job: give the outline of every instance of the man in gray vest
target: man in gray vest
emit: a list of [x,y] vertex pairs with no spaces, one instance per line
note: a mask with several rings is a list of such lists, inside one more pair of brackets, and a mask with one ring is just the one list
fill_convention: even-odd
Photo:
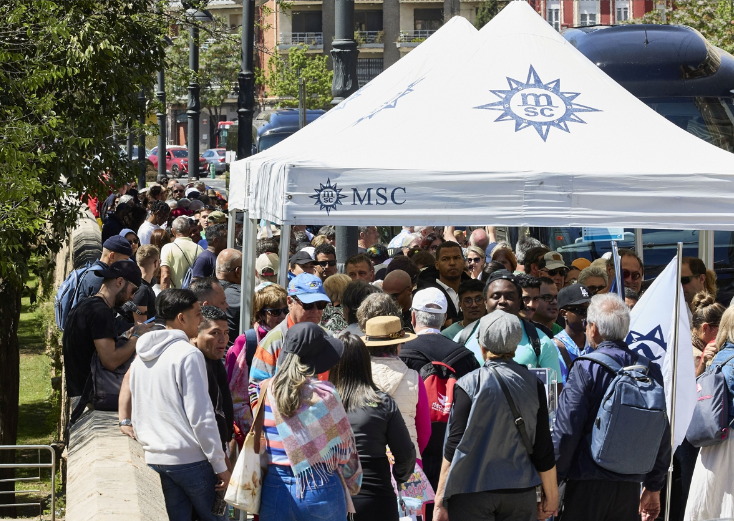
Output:
[[[459,379],[454,388],[454,401],[448,424],[441,473],[435,499],[434,521],[466,521],[490,519],[536,520],[548,518],[557,511],[558,492],[553,448],[544,386],[527,368],[512,360],[523,333],[522,325],[517,317],[498,309],[480,319],[478,338],[485,362],[484,366]],[[537,503],[536,488],[542,484],[543,500]]]

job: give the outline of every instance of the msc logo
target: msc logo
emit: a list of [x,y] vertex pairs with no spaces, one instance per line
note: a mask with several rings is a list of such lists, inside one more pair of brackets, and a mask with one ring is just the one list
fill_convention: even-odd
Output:
[[[389,204],[398,205],[403,205],[406,201],[406,187],[384,187],[368,187],[360,192],[358,188],[352,188],[352,199],[351,206],[381,206]],[[336,210],[338,205],[342,205],[342,199],[349,197],[346,195],[342,195],[343,188],[338,188],[336,183],[332,184],[328,178],[326,185],[320,183],[320,188],[314,190],[316,194],[308,197],[316,200],[315,205],[319,205],[321,210],[326,210],[328,215],[332,210]]]
[[493,110],[502,112],[494,122],[514,120],[515,124],[515,132],[530,127],[534,128],[545,142],[551,126],[569,133],[568,122],[585,123],[576,113],[586,112],[601,112],[599,110],[573,102],[581,93],[567,92],[560,92],[560,78],[544,84],[531,64],[526,82],[506,77],[510,90],[492,90],[490,91],[501,100],[473,108],[479,109]]

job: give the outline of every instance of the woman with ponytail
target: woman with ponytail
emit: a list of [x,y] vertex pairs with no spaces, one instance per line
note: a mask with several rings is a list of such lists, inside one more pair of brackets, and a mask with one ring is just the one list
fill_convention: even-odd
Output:
[[702,291],[695,295],[691,304],[692,311],[691,328],[694,361],[696,369],[696,377],[703,373],[709,365],[718,351],[715,344],[721,318],[726,308],[721,304],[716,302],[714,296],[709,293]]
[[301,521],[320,520],[343,520],[355,512],[351,497],[360,491],[362,472],[353,432],[339,395],[331,383],[318,380],[316,375],[326,372],[339,362],[344,350],[344,344],[338,339],[328,336],[322,328],[308,321],[293,325],[287,332],[275,377],[260,383],[258,400],[265,407],[263,430],[268,471],[263,484],[260,521],[279,521],[284,519]]

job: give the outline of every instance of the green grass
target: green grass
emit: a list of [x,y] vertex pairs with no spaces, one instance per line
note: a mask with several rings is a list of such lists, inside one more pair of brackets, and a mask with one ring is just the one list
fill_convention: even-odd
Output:
[[[46,353],[43,326],[40,315],[35,306],[31,306],[29,295],[22,298],[22,305],[18,333],[20,353],[19,414],[17,445],[48,445],[56,438],[59,413],[51,385],[52,361]],[[16,484],[16,490],[41,490],[37,493],[23,494],[18,496],[18,502],[33,502],[50,497],[51,489],[50,471],[44,468],[41,472],[41,482],[20,482]],[[39,462],[38,452],[24,451],[17,454],[18,461],[29,462]],[[38,507],[18,508],[18,515],[38,517]],[[38,476],[38,469],[21,469],[16,472],[16,477]],[[41,451],[41,461],[50,462],[48,451]],[[37,283],[34,276],[27,284],[34,291]],[[57,496],[59,492],[59,476],[57,472]],[[57,497],[57,512],[59,511],[59,502]]]

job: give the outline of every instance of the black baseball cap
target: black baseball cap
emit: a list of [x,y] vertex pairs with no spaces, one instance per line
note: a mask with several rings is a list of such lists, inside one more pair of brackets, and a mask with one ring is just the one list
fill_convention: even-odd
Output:
[[575,283],[562,289],[558,294],[558,308],[563,309],[569,306],[582,304],[590,302],[591,298],[591,294],[585,285],[579,283]]
[[107,268],[98,270],[94,270],[95,275],[105,278],[118,278],[120,277],[140,288],[142,277],[141,270],[134,261],[128,259],[128,260],[117,261]]
[[316,262],[307,251],[300,250],[290,257],[289,261],[291,265],[301,264],[302,265]]
[[326,372],[339,362],[345,348],[341,341],[329,335],[319,326],[310,322],[303,322],[294,325],[287,331],[284,341],[283,352],[297,354],[302,362],[315,370],[316,375]]
[[109,251],[121,254],[123,255],[132,256],[132,250],[130,245],[128,241],[123,237],[118,235],[114,235],[107,239],[103,244],[103,248]]

